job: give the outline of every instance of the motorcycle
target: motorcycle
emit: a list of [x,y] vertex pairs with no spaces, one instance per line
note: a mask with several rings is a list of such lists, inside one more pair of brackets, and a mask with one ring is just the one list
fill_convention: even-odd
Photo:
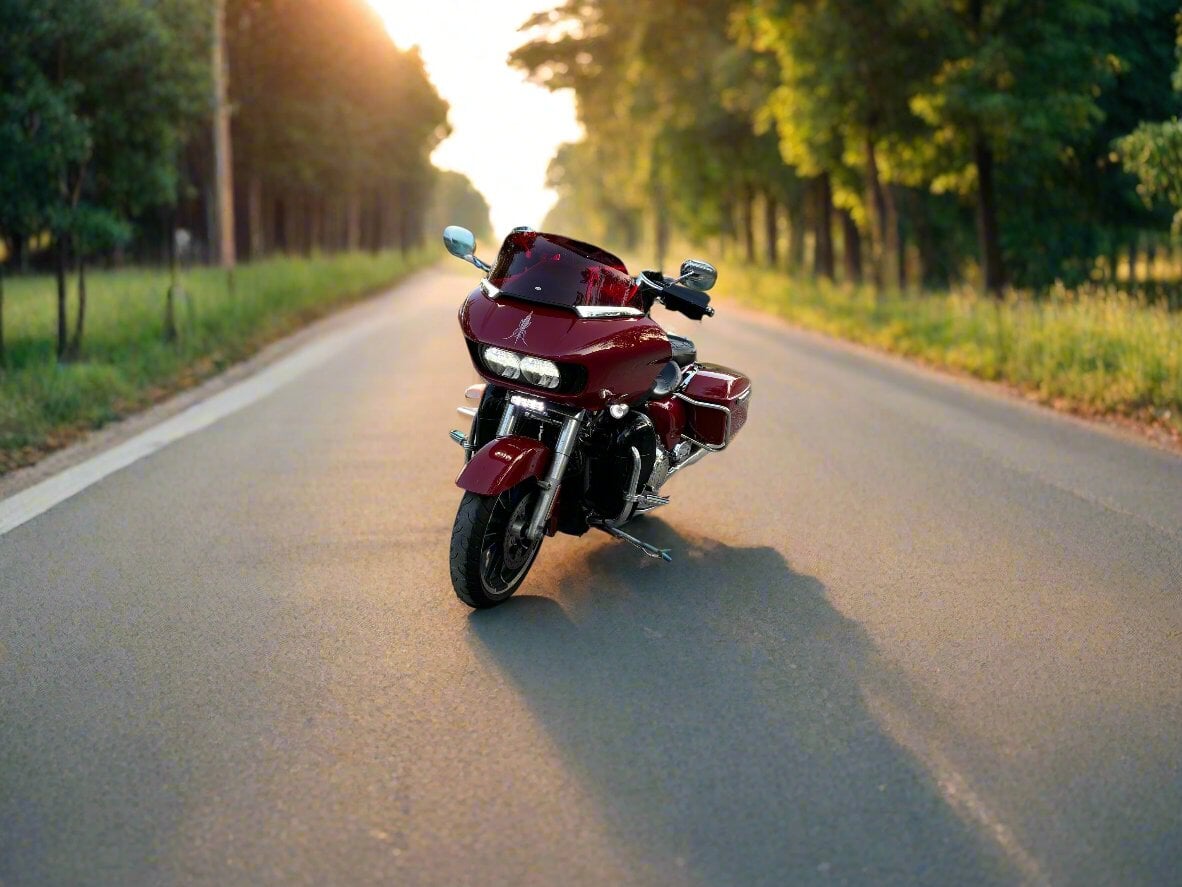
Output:
[[524,581],[546,536],[602,531],[654,558],[671,561],[671,553],[643,541],[622,529],[632,519],[669,503],[663,484],[710,453],[726,449],[747,420],[751,384],[739,371],[699,361],[692,340],[665,332],[649,314],[656,302],[695,321],[714,314],[708,293],[717,281],[717,270],[705,261],[686,260],[675,279],[650,270],[631,277],[622,261],[599,247],[566,237],[517,227],[506,237],[493,266],[476,257],[476,237],[466,229],[451,225],[442,234],[447,251],[487,274],[460,306],[459,321],[475,370],[485,383],[469,387],[465,396],[477,406],[458,408],[472,422],[468,434],[453,429],[450,436],[464,451],[465,464],[455,484],[464,490],[455,520],[450,549],[450,573],[457,597],[473,608],[487,608],[506,601]]

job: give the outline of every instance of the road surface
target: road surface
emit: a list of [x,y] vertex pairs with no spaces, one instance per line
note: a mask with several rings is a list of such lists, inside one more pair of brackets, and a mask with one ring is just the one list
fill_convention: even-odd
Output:
[[524,589],[505,607],[473,614],[453,597],[446,562],[461,452],[446,438],[472,373],[454,316],[476,277],[459,267],[431,269],[337,323],[345,331],[263,397],[121,469],[0,537],[0,883],[48,883],[753,884],[1178,883],[1182,865],[1182,459],[967,384],[816,337],[719,303],[717,319],[669,324],[697,339],[702,358],[743,368],[755,380],[750,422],[733,447],[669,482],[672,505],[634,525],[639,535],[675,551],[672,566],[650,561],[601,534],[548,540]]

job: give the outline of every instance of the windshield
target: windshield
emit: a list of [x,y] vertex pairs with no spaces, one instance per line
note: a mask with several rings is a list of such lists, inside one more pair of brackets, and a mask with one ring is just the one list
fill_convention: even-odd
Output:
[[505,240],[488,280],[506,295],[524,300],[568,307],[590,306],[632,307],[643,310],[642,300],[622,261],[615,256],[593,245],[561,236],[529,231],[512,232]]

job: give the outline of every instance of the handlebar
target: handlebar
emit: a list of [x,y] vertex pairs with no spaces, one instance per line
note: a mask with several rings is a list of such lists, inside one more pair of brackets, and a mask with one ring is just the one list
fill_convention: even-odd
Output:
[[712,317],[715,313],[714,309],[709,307],[710,296],[706,293],[692,288],[679,285],[666,278],[658,272],[642,272],[637,278],[638,284],[645,285],[655,292],[655,298],[661,301],[668,309],[677,311],[694,320],[699,320],[704,316]]

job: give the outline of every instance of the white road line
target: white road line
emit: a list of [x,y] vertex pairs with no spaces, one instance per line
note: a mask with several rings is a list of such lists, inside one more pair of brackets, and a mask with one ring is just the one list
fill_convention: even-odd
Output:
[[251,377],[228,388],[113,448],[68,469],[0,502],[0,537],[123,468],[264,398],[374,332],[393,323],[397,317],[391,312],[386,312],[375,318],[371,317],[305,345]]
[[893,738],[909,751],[928,769],[946,803],[965,822],[980,829],[1015,867],[1023,884],[1042,886],[1053,883],[1033,854],[1022,845],[1017,836],[953,764],[937,743],[928,738],[911,725],[906,715],[883,695],[863,685],[863,697],[870,711]]

